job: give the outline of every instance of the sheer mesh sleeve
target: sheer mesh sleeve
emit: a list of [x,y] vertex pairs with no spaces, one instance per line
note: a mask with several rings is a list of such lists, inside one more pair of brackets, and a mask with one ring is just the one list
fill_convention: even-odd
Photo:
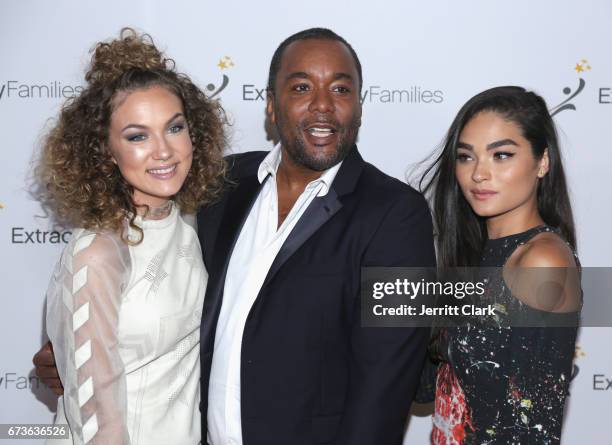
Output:
[[67,245],[57,266],[47,294],[47,329],[54,348],[58,370],[65,390],[64,399],[64,409],[75,444],[130,444],[126,424],[126,383],[123,363],[119,354],[118,329],[121,296],[129,278],[129,253],[126,245],[115,237],[80,230],[76,232],[72,241]]

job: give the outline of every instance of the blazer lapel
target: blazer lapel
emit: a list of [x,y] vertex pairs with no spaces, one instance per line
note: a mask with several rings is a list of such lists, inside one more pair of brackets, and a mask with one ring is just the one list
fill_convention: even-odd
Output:
[[270,281],[289,258],[318,230],[336,213],[343,207],[339,198],[353,191],[356,185],[357,180],[362,171],[364,162],[355,145],[344,161],[333,182],[327,194],[322,197],[315,198],[301,217],[284,243],[272,264],[264,282],[263,287]]
[[295,252],[299,247],[340,209],[342,205],[333,189],[330,189],[327,195],[314,199],[295,226],[272,263],[262,287],[266,285],[273,277],[280,268]]
[[[228,265],[235,243],[264,182],[260,184],[256,174],[241,179],[235,190],[230,191],[225,208],[225,212],[220,224],[213,254],[216,260],[212,262],[203,310],[201,328],[203,346],[209,340],[214,339],[214,332],[222,301],[222,296]],[[212,342],[207,346],[212,350]]]

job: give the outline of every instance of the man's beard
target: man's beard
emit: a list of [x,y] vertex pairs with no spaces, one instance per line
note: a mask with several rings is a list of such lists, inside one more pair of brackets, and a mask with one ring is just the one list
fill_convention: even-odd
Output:
[[[279,131],[281,146],[295,164],[300,165],[314,171],[322,172],[332,167],[345,159],[350,152],[356,141],[360,124],[360,120],[355,114],[348,126],[341,126],[335,123],[336,130],[338,137],[335,150],[330,155],[322,157],[314,156],[306,150],[303,132],[306,125],[302,124],[295,127],[293,138],[288,138],[283,132]],[[278,123],[279,130],[283,126],[282,121]]]

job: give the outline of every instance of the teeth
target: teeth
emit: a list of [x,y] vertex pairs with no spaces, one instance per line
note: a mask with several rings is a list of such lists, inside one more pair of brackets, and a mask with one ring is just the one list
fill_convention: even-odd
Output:
[[329,128],[325,128],[313,127],[308,129],[308,130],[313,136],[318,137],[326,137],[333,133],[334,131]]
[[176,165],[173,165],[166,168],[160,169],[150,169],[149,172],[153,174],[166,174],[172,172],[176,167]]

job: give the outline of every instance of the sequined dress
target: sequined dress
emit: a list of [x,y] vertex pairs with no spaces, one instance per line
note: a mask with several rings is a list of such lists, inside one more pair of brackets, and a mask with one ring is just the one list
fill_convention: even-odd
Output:
[[[199,404],[199,329],[207,276],[203,263],[196,231],[188,219],[173,205],[169,215],[157,220],[135,219],[145,235],[140,245],[127,245],[116,233],[79,229],[75,230],[56,267],[47,294],[47,331],[53,345],[59,374],[64,386],[64,396],[59,398],[56,424],[69,424],[71,438],[47,441],[57,445],[88,444],[136,445],[198,444],[201,438]],[[130,236],[137,236],[130,228]]]
[[[436,445],[480,444],[494,445],[525,444],[549,445],[560,442],[564,406],[571,378],[577,327],[512,327],[505,325],[494,326],[480,324],[476,320],[466,325],[442,330],[442,348],[448,355],[438,368],[432,436],[432,443]],[[486,293],[495,293],[497,302],[509,313],[518,313],[526,317],[545,315],[555,317],[563,326],[578,326],[579,312],[557,314],[545,313],[524,304],[512,295],[501,274],[501,268],[516,248],[542,232],[558,232],[553,228],[540,226],[521,233],[487,241],[482,256],[481,267],[488,267]]]

